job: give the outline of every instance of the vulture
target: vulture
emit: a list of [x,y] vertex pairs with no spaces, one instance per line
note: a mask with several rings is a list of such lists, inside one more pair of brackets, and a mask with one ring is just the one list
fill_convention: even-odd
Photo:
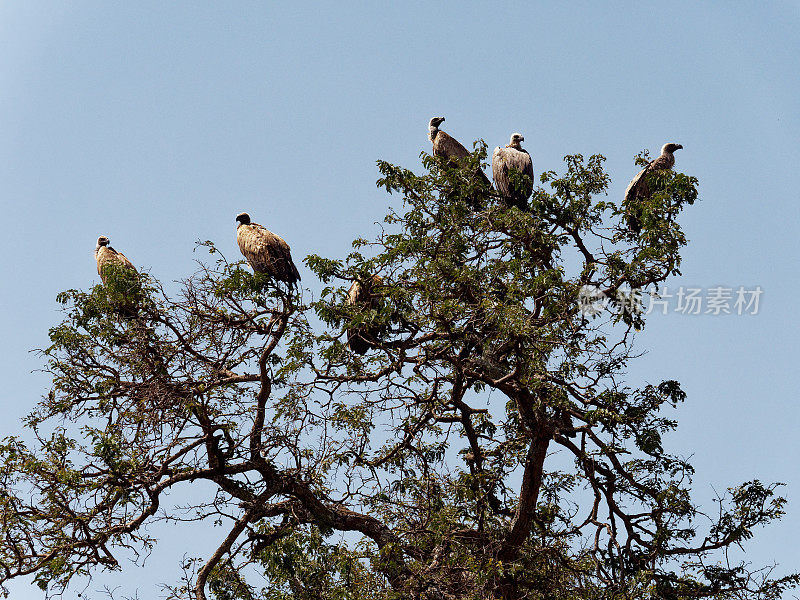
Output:
[[107,236],[100,236],[97,241],[95,252],[95,256],[98,272],[104,285],[107,283],[108,267],[113,265],[118,269],[131,269],[133,273],[137,273],[136,269],[129,259],[123,254],[115,250],[109,246],[110,241]]
[[[458,167],[461,160],[470,155],[470,153],[462,144],[445,132],[438,129],[439,125],[446,120],[444,117],[433,117],[429,123],[429,138],[432,144],[432,151],[434,156],[438,156],[446,158],[452,167]],[[487,189],[491,189],[491,183],[486,175],[481,169],[477,169],[477,173],[482,183]]]
[[[348,291],[346,302],[347,306],[356,306],[365,310],[370,309],[377,309],[379,305],[379,299],[374,292],[375,287],[380,286],[383,280],[380,276],[374,275],[364,283],[355,279]],[[375,346],[375,342],[381,335],[383,329],[379,326],[363,326],[347,329],[348,347],[355,353],[362,355]]]
[[[496,147],[493,153],[492,160],[493,177],[498,191],[508,206],[516,206],[521,210],[527,210],[527,201],[533,190],[533,169],[532,160],[528,152],[521,147],[521,143],[525,139],[520,133],[512,133],[510,143],[504,148]],[[512,170],[529,177],[530,181],[521,182],[515,187],[508,175]]]
[[[131,261],[123,254],[109,246],[110,241],[107,236],[100,236],[97,241],[95,252],[95,257],[97,265],[97,270],[105,287],[110,290],[110,298],[119,313],[126,317],[135,317],[137,313],[137,295],[139,291],[137,278],[138,273]],[[109,281],[109,274],[113,271],[115,276]]]
[[631,180],[625,192],[624,205],[628,211],[627,221],[628,229],[637,234],[641,232],[641,224],[640,220],[641,212],[638,206],[639,201],[650,197],[651,192],[645,175],[650,171],[670,170],[675,164],[674,151],[684,148],[681,144],[667,143],[662,147],[660,156],[652,161]]
[[251,223],[250,216],[246,213],[240,213],[236,218],[237,224],[237,242],[242,253],[255,273],[264,273],[291,286],[295,285],[301,278],[299,273],[291,257],[289,245],[280,237],[259,224]]

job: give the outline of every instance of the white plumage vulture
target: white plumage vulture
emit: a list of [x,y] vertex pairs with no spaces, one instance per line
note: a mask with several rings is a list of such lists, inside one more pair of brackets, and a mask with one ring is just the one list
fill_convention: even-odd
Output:
[[[460,142],[445,132],[439,129],[439,125],[446,120],[444,117],[433,117],[429,123],[429,132],[428,137],[432,144],[432,152],[434,156],[442,157],[448,159],[448,163],[453,167],[460,167],[460,161],[471,154]],[[482,170],[478,169],[476,171],[481,182],[487,189],[491,189],[491,183],[488,178]]]
[[300,275],[291,257],[289,246],[283,238],[258,224],[252,223],[248,214],[243,212],[236,216],[237,226],[237,242],[242,253],[255,273],[266,273],[272,278],[293,286],[301,279]]
[[[353,282],[347,293],[346,305],[358,307],[362,310],[376,310],[379,306],[379,299],[374,289],[383,283],[383,279],[378,275],[373,275],[370,279],[364,282],[357,280]],[[360,355],[364,354],[371,348],[375,347],[375,343],[381,335],[382,331],[380,326],[368,326],[367,325],[347,329],[348,347],[354,352]]]
[[675,163],[674,151],[684,148],[681,144],[667,143],[662,146],[661,155],[652,161],[633,178],[626,189],[623,206],[628,210],[627,221],[628,228],[635,233],[641,233],[641,211],[639,205],[641,201],[650,197],[651,193],[646,176],[648,172],[672,169]]
[[[494,150],[492,158],[492,168],[494,181],[498,191],[508,206],[516,206],[521,210],[527,210],[527,201],[533,190],[533,167],[531,157],[527,151],[522,148],[521,143],[525,139],[520,133],[512,133],[509,144],[503,148],[498,147]],[[529,180],[519,181],[516,186],[509,175],[511,171],[527,176]]]
[[109,271],[114,268],[121,270],[131,269],[133,273],[137,273],[136,269],[129,259],[123,254],[109,246],[110,241],[107,236],[100,236],[97,241],[95,252],[95,257],[97,265],[97,270],[104,285],[107,283]]

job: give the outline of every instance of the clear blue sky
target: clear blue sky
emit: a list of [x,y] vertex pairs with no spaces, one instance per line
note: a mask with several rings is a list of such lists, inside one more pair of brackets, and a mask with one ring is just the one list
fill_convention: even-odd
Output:
[[[481,137],[492,147],[506,142],[511,131],[523,132],[537,173],[561,167],[565,153],[605,154],[617,199],[634,173],[633,156],[644,147],[655,153],[664,141],[682,142],[676,168],[699,177],[701,201],[682,218],[691,242],[676,286],[762,286],[761,313],[754,316],[653,316],[637,344],[649,353],[631,367],[631,383],[679,379],[690,397],[675,415],[682,425],[667,444],[694,460],[698,499],[750,478],[786,481],[790,513],[781,524],[759,533],[747,556],[756,564],[773,561],[800,568],[800,485],[797,387],[800,211],[798,207],[800,6],[796,3],[670,2],[657,7],[650,3],[342,3],[41,2],[0,2],[0,196],[2,204],[0,332],[3,340],[0,436],[15,433],[17,421],[47,389],[39,358],[29,350],[47,344],[46,331],[59,320],[54,297],[62,289],[91,286],[97,279],[92,253],[97,235],[104,234],[138,266],[169,282],[193,270],[193,242],[210,238],[235,259],[234,217],[241,209],[288,240],[297,263],[308,253],[344,257],[353,238],[374,234],[388,198],[375,187],[377,158],[417,169],[430,116],[445,115],[443,128],[467,145]],[[166,539],[146,571],[133,570],[100,581],[157,599],[157,581],[173,582],[181,552],[208,554],[220,536],[219,529]],[[13,586],[13,599],[39,599],[42,594],[26,583]],[[319,289],[311,273],[301,266],[304,284]]]

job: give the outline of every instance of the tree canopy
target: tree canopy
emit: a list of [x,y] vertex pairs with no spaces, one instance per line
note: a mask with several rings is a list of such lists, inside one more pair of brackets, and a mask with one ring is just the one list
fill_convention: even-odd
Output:
[[[305,262],[326,287],[313,299],[227,258],[209,241],[207,262],[181,282],[177,294],[146,274],[138,275],[133,310],[120,311],[114,283],[61,293],[64,320],[50,331],[51,345],[41,351],[53,386],[24,422],[36,443],[10,436],[0,444],[0,583],[28,575],[52,594],[98,569],[116,570],[155,542],[144,525],[156,519],[182,521],[164,498],[170,490],[193,486],[191,519],[225,525],[212,556],[190,557],[171,589],[173,598],[286,600],[290,598],[464,600],[636,598],[776,598],[799,581],[796,574],[773,579],[771,570],[729,561],[726,549],[745,543],[759,527],[781,517],[785,501],[772,485],[753,480],[733,485],[712,511],[695,505],[691,497],[692,465],[666,449],[665,435],[676,427],[673,409],[687,397],[676,380],[631,388],[624,376],[635,354],[634,333],[646,327],[640,296],[679,274],[685,241],[678,216],[697,199],[697,179],[675,171],[651,173],[651,195],[637,207],[641,233],[626,230],[624,206],[605,195],[610,182],[602,156],[567,155],[563,173],[543,172],[526,210],[506,206],[474,176],[487,154],[480,142],[466,164],[458,167],[424,154],[422,175],[379,160],[380,186],[402,203],[389,211],[376,240],[358,240],[345,260],[310,255]],[[607,310],[586,312],[580,301],[588,288],[610,300]],[[373,302],[348,302],[347,291],[353,281],[369,284]],[[346,345],[351,332],[368,332],[369,350],[361,355]]]

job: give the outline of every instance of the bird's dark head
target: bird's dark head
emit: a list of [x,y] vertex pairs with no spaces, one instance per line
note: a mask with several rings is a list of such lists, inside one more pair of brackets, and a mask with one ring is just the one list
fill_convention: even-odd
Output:
[[236,216],[236,221],[240,223],[241,224],[249,224],[251,223],[249,214],[245,212],[242,212]]
[[110,240],[107,236],[99,236],[97,242],[97,247],[105,246],[109,246]]
[[438,128],[438,127],[441,123],[445,121],[445,117],[435,117],[430,120],[429,126],[433,128]]
[[510,145],[517,146],[519,146],[524,139],[525,139],[523,135],[519,133],[513,133],[511,136],[510,141]]
[[666,143],[662,148],[662,154],[667,153],[672,153],[677,150],[683,148],[683,146],[679,144],[671,143]]

